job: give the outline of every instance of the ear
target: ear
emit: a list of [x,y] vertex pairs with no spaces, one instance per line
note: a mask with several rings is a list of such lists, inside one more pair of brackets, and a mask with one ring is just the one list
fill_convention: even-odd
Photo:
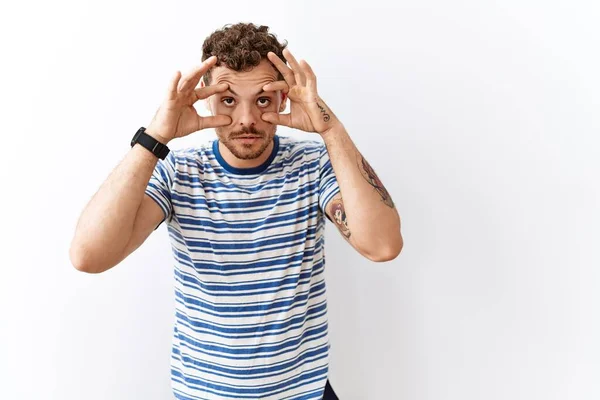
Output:
[[282,91],[281,94],[281,101],[279,109],[280,114],[281,113],[285,110],[287,103],[287,94]]

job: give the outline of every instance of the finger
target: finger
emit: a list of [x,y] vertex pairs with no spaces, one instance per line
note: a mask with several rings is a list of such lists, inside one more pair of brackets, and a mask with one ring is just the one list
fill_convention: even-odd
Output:
[[179,84],[178,91],[183,92],[196,88],[201,78],[210,68],[216,64],[217,58],[216,56],[211,56],[199,65],[194,67],[182,80]]
[[313,71],[309,64],[304,60],[300,60],[300,66],[304,72],[304,73],[306,77],[306,84],[308,88],[316,92],[317,89],[316,84],[316,76]]
[[211,85],[201,88],[197,88],[195,89],[195,93],[198,99],[205,99],[217,93],[223,92],[227,90],[230,86],[226,83],[215,85]]
[[273,124],[287,126],[287,127],[291,127],[291,114],[280,114],[272,112],[267,112],[262,114],[262,119]]
[[273,52],[269,52],[267,56],[269,59],[283,76],[285,81],[287,82],[290,87],[296,84],[296,83],[293,71]]
[[303,72],[295,58],[287,48],[283,50],[284,56],[290,65],[295,77],[297,83],[303,86],[307,85],[306,84],[306,78]]
[[186,91],[196,87],[202,75],[206,73],[210,68],[216,64],[217,58],[216,56],[211,56],[199,65],[194,67],[181,81],[178,88],[179,92]]
[[263,86],[263,90],[266,91],[276,91],[280,90],[284,92],[284,93],[288,93],[289,89],[289,85],[284,81],[277,81],[269,83]]
[[179,80],[181,76],[181,75],[180,71],[176,71],[176,72],[172,77],[168,87],[167,94],[167,99],[170,100],[175,100],[177,97],[177,88]]
[[213,128],[230,125],[231,123],[231,117],[224,115],[217,115],[213,116],[208,116],[206,117],[198,116],[198,123],[200,130],[208,128]]

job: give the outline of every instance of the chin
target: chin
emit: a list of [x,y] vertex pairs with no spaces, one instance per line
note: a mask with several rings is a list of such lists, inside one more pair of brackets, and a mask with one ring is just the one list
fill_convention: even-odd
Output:
[[263,154],[266,147],[257,148],[253,146],[250,148],[243,146],[237,146],[233,149],[234,150],[230,149],[231,153],[238,159],[250,160],[258,158]]
[[242,143],[235,139],[228,141],[227,143],[223,142],[225,145],[235,157],[239,159],[250,160],[258,158],[262,155],[269,145],[272,139],[259,138],[255,142],[250,144],[246,144]]

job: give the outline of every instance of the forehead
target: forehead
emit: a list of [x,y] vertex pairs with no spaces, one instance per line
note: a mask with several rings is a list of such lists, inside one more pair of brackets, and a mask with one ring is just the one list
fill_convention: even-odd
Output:
[[259,86],[261,87],[268,83],[278,80],[278,72],[269,60],[263,59],[257,66],[248,71],[235,71],[225,66],[215,66],[211,72],[211,80],[213,85],[221,83],[227,83],[234,88],[254,88]]

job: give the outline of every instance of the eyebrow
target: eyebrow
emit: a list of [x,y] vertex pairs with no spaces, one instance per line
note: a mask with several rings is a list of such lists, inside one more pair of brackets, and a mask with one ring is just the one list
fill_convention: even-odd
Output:
[[[233,94],[237,96],[239,96],[235,91],[230,88],[226,89]],[[260,91],[253,96],[257,96],[263,93],[265,93],[265,92],[262,88],[261,91]]]

